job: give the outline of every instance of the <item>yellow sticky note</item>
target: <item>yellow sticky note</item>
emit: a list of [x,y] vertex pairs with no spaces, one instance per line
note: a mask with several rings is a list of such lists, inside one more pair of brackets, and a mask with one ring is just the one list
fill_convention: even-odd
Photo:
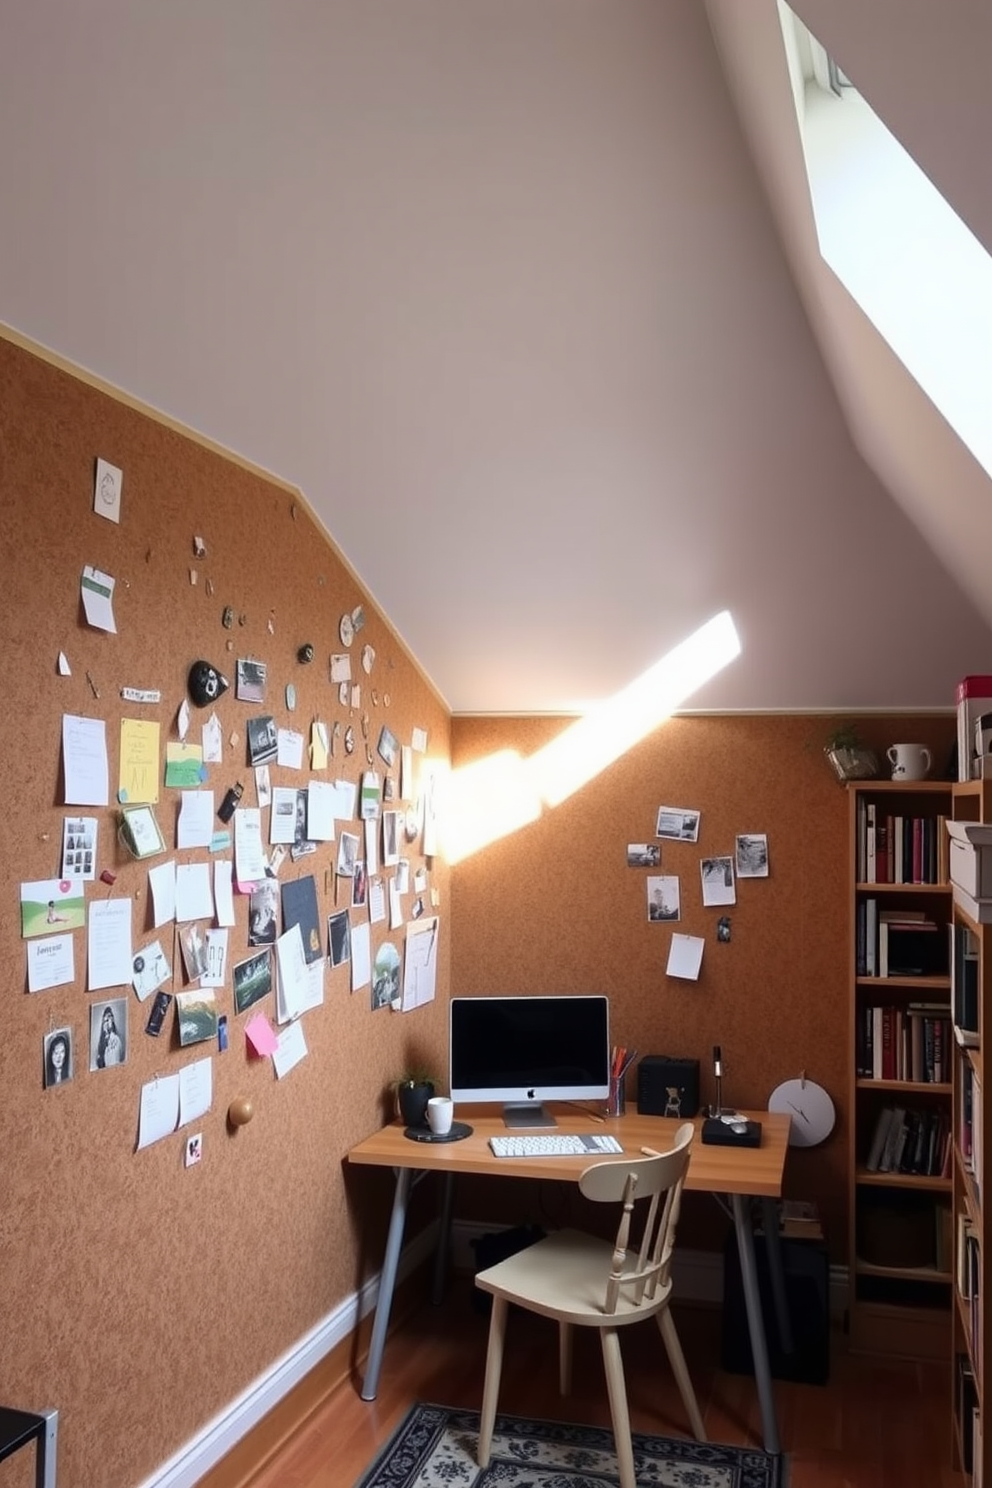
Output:
[[119,800],[131,804],[153,804],[159,801],[159,748],[160,726],[158,722],[123,718],[120,727],[120,741]]
[[328,742],[326,724],[316,719],[311,726],[310,752],[312,769],[317,770],[327,769],[328,760]]

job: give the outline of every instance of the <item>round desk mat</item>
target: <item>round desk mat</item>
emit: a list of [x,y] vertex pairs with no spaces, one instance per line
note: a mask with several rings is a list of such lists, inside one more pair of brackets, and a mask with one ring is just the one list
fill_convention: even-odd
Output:
[[468,1124],[456,1121],[452,1123],[450,1131],[444,1134],[436,1134],[426,1127],[407,1127],[404,1131],[404,1136],[413,1141],[432,1143],[446,1143],[463,1139],[472,1134],[473,1128]]

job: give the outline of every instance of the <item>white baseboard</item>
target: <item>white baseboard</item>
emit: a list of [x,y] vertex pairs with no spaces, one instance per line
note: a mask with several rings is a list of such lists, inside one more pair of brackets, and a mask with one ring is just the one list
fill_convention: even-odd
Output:
[[[192,1440],[141,1484],[138,1488],[191,1488],[273,1409],[336,1345],[348,1337],[375,1304],[380,1280],[378,1273],[357,1293],[351,1294],[200,1431]],[[418,1235],[402,1252],[397,1279],[401,1280],[432,1254],[436,1240],[436,1222]]]
[[[222,1411],[168,1461],[141,1483],[138,1488],[191,1488],[273,1409],[336,1345],[348,1337],[375,1304],[380,1280],[377,1272],[358,1293],[351,1294]],[[674,1259],[674,1290],[678,1300],[719,1306],[723,1296],[723,1261],[718,1252],[677,1250]],[[472,1242],[507,1226],[455,1221],[451,1233],[451,1262],[456,1271],[470,1274],[476,1268]],[[428,1226],[403,1250],[398,1271],[399,1281],[430,1257],[435,1246],[436,1224]],[[848,1279],[846,1267],[830,1267],[830,1314],[840,1318],[846,1308]]]

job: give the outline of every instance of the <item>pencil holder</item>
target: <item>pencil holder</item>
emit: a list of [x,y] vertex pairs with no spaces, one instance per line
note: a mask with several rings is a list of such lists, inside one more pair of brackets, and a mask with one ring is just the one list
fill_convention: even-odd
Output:
[[609,1094],[607,1099],[606,1110],[607,1116],[619,1116],[625,1114],[625,1075],[617,1079],[611,1077]]

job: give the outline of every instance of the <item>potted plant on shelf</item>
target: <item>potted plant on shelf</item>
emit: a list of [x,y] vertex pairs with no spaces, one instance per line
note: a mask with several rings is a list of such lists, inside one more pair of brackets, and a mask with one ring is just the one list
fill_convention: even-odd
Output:
[[831,729],[823,745],[823,750],[839,781],[875,778],[879,767],[877,755],[863,743],[856,724],[846,721]]
[[435,1093],[435,1083],[432,1075],[425,1070],[415,1069],[402,1076],[396,1083],[396,1100],[398,1111],[406,1126],[417,1127],[426,1126],[426,1110],[428,1101]]

